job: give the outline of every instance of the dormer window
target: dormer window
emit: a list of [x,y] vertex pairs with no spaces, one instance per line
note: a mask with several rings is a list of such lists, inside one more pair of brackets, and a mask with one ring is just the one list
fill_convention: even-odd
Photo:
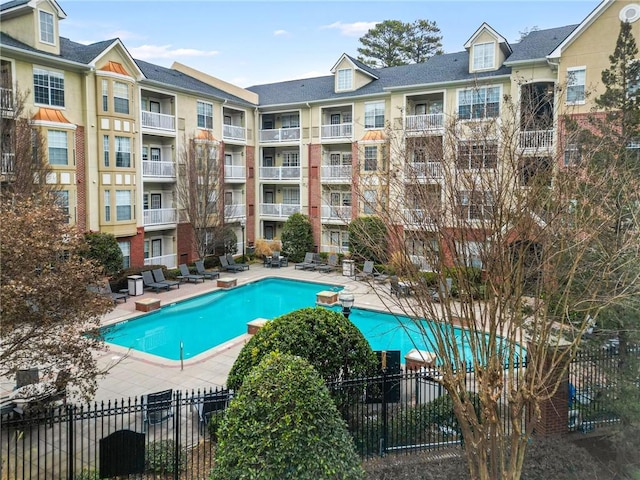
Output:
[[495,42],[490,42],[486,43],[475,44],[473,47],[473,70],[484,70],[494,68],[495,60]]
[[337,91],[352,90],[353,88],[353,70],[348,68],[346,69],[339,69],[337,73]]
[[41,42],[49,44],[54,44],[54,19],[52,14],[44,11],[39,11],[40,38]]

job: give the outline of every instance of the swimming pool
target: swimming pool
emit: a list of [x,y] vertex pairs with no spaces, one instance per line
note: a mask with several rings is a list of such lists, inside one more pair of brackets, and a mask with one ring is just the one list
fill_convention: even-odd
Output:
[[[316,293],[325,290],[341,291],[341,286],[276,278],[269,278],[247,284],[228,291],[218,290],[199,297],[170,305],[150,314],[105,328],[104,333],[107,342],[171,360],[180,360],[180,343],[184,349],[184,360],[191,358],[246,333],[248,322],[257,318],[271,319],[298,309],[316,305]],[[431,350],[419,330],[410,318],[376,311],[353,308],[349,319],[359,328],[374,350],[401,350],[401,359],[412,349]],[[459,347],[469,351],[464,345],[462,329],[455,329]],[[333,307],[339,311],[341,307]]]

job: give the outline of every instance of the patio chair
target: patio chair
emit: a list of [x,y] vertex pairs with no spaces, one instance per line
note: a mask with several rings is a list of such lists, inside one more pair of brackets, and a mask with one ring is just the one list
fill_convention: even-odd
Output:
[[315,269],[314,258],[314,254],[311,252],[307,252],[303,261],[304,262],[296,263],[294,266],[295,269],[310,270]]
[[159,293],[162,289],[168,291],[171,287],[167,284],[162,284],[155,281],[151,271],[141,271],[141,275],[143,278],[143,284],[145,289],[152,289],[155,293]]
[[180,275],[176,277],[183,281],[196,283],[200,281],[204,282],[205,278],[204,275],[192,274],[186,264],[179,264]]
[[172,389],[161,391],[145,395],[142,400],[143,404],[143,431],[146,431],[147,425],[155,425],[173,416],[173,393]]
[[199,418],[199,422],[201,429],[203,432],[212,416],[217,412],[221,412],[225,410],[232,395],[227,388],[213,392],[205,393],[201,401],[198,402],[197,407]]
[[227,254],[227,261],[230,266],[234,266],[241,267],[243,271],[244,270],[248,270],[249,268],[249,264],[245,263],[236,263],[234,258],[232,254]]
[[271,257],[271,261],[270,264],[271,268],[280,268],[281,264],[280,263],[280,256],[279,252],[274,252]]
[[224,254],[223,256],[219,256],[219,259],[221,264],[221,268],[225,271],[227,271],[235,273],[244,270],[244,268],[239,266],[240,265],[230,265],[226,256]]
[[97,293],[102,294],[100,295],[110,296],[116,305],[121,299],[125,304],[129,296],[128,293],[120,292],[113,292],[110,283],[107,281],[97,289]]
[[203,260],[199,260],[195,262],[196,270],[198,275],[202,275],[204,278],[212,280],[216,279],[220,277],[220,273],[218,271],[208,270],[205,269],[204,262]]
[[401,296],[405,296],[410,295],[411,289],[409,285],[405,283],[399,281],[398,277],[395,275],[390,276],[390,291],[391,295]]
[[338,258],[337,254],[330,254],[326,264],[318,265],[315,270],[326,273],[336,270],[339,268],[338,262]]
[[164,274],[162,268],[157,268],[159,269],[154,269],[152,272],[154,278],[157,283],[166,284],[170,286],[168,287],[174,287],[179,288],[180,284],[180,282],[179,281],[167,280],[164,276]]

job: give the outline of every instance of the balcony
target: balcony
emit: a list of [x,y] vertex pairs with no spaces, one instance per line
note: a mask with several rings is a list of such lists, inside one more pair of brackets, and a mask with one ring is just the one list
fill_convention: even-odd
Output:
[[175,162],[158,161],[148,161],[142,161],[142,165],[143,169],[142,173],[144,177],[155,177],[176,178]]
[[349,252],[349,248],[348,245],[341,246],[335,245],[327,245],[323,244],[319,247],[321,252],[332,253],[344,254]]
[[352,210],[352,206],[341,206],[323,205],[321,208],[321,222],[343,223],[345,224],[351,222]]
[[176,254],[171,254],[167,255],[145,258],[144,261],[144,265],[147,266],[163,265],[170,269],[176,268],[177,266],[176,258]]
[[300,140],[301,129],[298,127],[293,128],[285,128],[275,129],[259,130],[260,143],[275,143],[296,142]]
[[433,131],[441,131],[444,126],[444,117],[443,113],[438,113],[436,114],[408,115],[405,118],[405,131],[408,133],[419,133]]
[[223,139],[233,140],[246,141],[246,128],[240,126],[230,125],[225,124],[223,127]]
[[224,165],[224,180],[227,182],[246,182],[246,170],[245,166],[241,165]]
[[432,224],[433,222],[429,211],[420,209],[403,209],[403,218],[405,226],[423,226]]
[[406,179],[410,181],[432,179],[439,179],[443,178],[443,168],[441,162],[414,162],[406,165]]
[[321,128],[321,139],[327,140],[330,139],[346,139],[350,140],[352,137],[353,123],[341,123],[343,124],[327,125],[323,125]]
[[13,112],[14,108],[13,90],[9,88],[0,87],[0,110],[3,112]]
[[553,147],[553,143],[554,129],[548,130],[522,131],[519,135],[519,147],[526,151],[538,152],[541,151],[550,151]]
[[141,115],[141,119],[142,127],[155,130],[160,130],[170,132],[175,132],[175,117],[171,115],[142,110]]
[[3,153],[0,164],[0,175],[7,175],[15,173],[15,153]]
[[245,204],[232,204],[224,206],[224,219],[228,222],[233,221],[237,221],[246,218],[246,208]]
[[321,168],[321,174],[322,182],[327,183],[351,183],[352,179],[352,165],[323,165]]
[[177,223],[177,209],[173,208],[168,208],[166,209],[148,209],[143,211],[143,218],[144,226],[162,225],[169,224],[173,224]]
[[282,167],[260,167],[259,172],[261,180],[301,180],[301,166],[284,166]]
[[260,215],[270,217],[287,218],[292,214],[301,212],[301,206],[297,204],[268,204],[260,204]]

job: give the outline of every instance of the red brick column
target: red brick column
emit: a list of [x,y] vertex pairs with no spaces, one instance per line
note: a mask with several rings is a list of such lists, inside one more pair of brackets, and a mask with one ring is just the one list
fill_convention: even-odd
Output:
[[[549,381],[549,390],[559,380],[559,386],[555,393],[548,399],[541,402],[540,407],[541,415],[539,420],[535,427],[535,434],[541,436],[550,436],[568,433],[568,406],[569,402],[568,385],[568,369],[562,369],[560,365],[556,365],[557,374],[552,376]],[[550,352],[544,366],[544,371],[552,370],[553,360]]]
[[319,144],[310,144],[308,147],[309,163],[308,186],[308,203],[309,207],[308,212],[310,222],[312,226],[314,244],[317,245],[319,252],[321,247],[321,235],[322,231],[321,218],[322,196],[321,190],[320,173],[322,158],[322,146]]
[[86,178],[86,158],[85,135],[85,130],[83,126],[77,126],[75,134],[76,166],[76,203],[77,211],[76,222],[78,230],[84,232],[87,226],[87,206],[86,195],[87,191]]

